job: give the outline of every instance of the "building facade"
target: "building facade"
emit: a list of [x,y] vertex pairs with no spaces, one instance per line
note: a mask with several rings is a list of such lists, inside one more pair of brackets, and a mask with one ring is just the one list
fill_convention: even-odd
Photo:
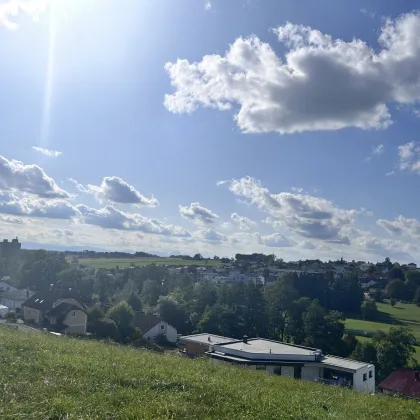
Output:
[[18,258],[20,255],[21,248],[21,244],[18,240],[18,238],[14,238],[10,243],[7,239],[3,239],[3,240],[0,244],[0,258]]

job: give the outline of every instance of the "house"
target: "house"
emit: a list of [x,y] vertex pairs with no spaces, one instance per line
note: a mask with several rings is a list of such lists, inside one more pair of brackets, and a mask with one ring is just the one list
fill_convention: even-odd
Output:
[[74,304],[63,301],[51,309],[47,315],[51,326],[61,326],[60,331],[69,334],[82,335],[86,334],[87,319],[87,315],[85,310]]
[[407,263],[407,268],[410,270],[415,270],[417,269],[417,265],[414,263],[409,263],[408,265]]
[[381,382],[379,383],[378,388],[385,394],[401,395],[406,397],[420,399],[420,372],[416,371],[402,370],[397,370],[393,372]]
[[172,326],[157,316],[145,314],[141,312],[135,312],[133,320],[133,324],[142,331],[144,339],[153,341],[157,340],[159,336],[164,336],[168,341],[172,343],[176,343],[177,339],[177,330]]
[[4,292],[17,290],[18,289],[13,286],[12,286],[5,281],[5,279],[8,279],[8,277],[4,277],[0,282],[0,294]]
[[[79,295],[68,289],[57,289],[53,288],[45,291],[36,293],[22,304],[23,312],[23,317],[25,321],[40,324],[47,324],[55,326],[62,323],[63,332],[74,334],[85,334],[87,321],[86,309]],[[66,303],[66,305],[61,304]]]
[[236,341],[232,338],[215,335],[204,333],[201,334],[196,334],[187,336],[183,336],[178,339],[179,347],[180,351],[184,354],[193,357],[200,357],[204,356],[207,351],[212,351],[214,345]]
[[0,293],[0,304],[7,306],[11,310],[20,309],[23,303],[29,298],[35,294],[28,289],[22,289],[20,290],[13,288],[15,290],[11,290],[4,292]]
[[323,355],[320,349],[305,347],[260,338],[248,339],[245,335],[243,340],[236,340],[231,342],[212,345],[210,350],[206,353],[211,359],[211,363],[227,363],[239,365],[252,370],[264,371],[269,374],[275,374],[294,378],[319,382],[335,386],[349,386],[353,389],[371,393],[375,393],[375,365],[329,355]]

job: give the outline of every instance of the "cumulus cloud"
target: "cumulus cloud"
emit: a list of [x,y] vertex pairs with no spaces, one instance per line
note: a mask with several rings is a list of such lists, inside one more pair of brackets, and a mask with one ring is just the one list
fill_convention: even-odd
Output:
[[256,223],[247,217],[243,216],[240,216],[240,215],[236,213],[232,213],[231,216],[231,220],[234,225],[238,226],[240,230],[250,230],[254,225],[255,227]]
[[417,219],[407,218],[401,215],[394,219],[395,220],[378,219],[376,223],[387,231],[391,234],[396,235],[403,235],[408,236],[415,239],[420,239],[420,223]]
[[178,226],[168,225],[161,222],[159,220],[147,218],[139,214],[126,213],[115,208],[109,205],[99,209],[91,208],[85,205],[80,204],[76,206],[81,215],[81,219],[83,223],[89,224],[107,229],[128,230],[159,235],[183,237],[190,237],[191,235],[188,231]]
[[0,193],[0,213],[12,215],[55,219],[71,219],[80,216],[80,214],[76,207],[75,207],[65,200],[59,199],[41,199],[29,197],[19,197],[12,193]]
[[212,8],[212,4],[211,1],[207,0],[206,0],[204,5],[204,9],[207,11],[211,9]]
[[272,47],[255,36],[236,39],[224,55],[205,55],[200,62],[190,62],[184,59],[166,63],[165,68],[175,89],[175,93],[165,95],[164,104],[169,111],[176,113],[191,113],[200,106],[235,112],[235,120],[242,131],[250,133],[277,132],[282,134],[314,130],[334,130],[350,127],[365,129],[384,129],[392,123],[388,103],[412,105],[420,100],[420,14],[408,13],[395,20],[387,20],[380,31],[378,40],[382,49],[377,53],[361,39],[341,40],[308,27],[288,23],[273,30],[279,41],[288,48],[283,61]]
[[153,197],[150,198],[146,197],[136,190],[134,186],[130,185],[121,178],[114,176],[109,177],[104,177],[100,186],[90,185],[90,184],[84,187],[77,183],[74,179],[70,182],[75,182],[76,187],[79,191],[93,194],[99,201],[108,200],[115,203],[128,204],[135,204],[143,206],[156,206],[160,203]]
[[32,145],[32,149],[46,156],[51,157],[57,157],[63,154],[61,152],[54,150],[44,148],[33,146]]
[[353,223],[355,217],[359,212],[355,210],[344,210],[339,208],[332,202],[323,198],[316,197],[305,194],[298,194],[286,192],[282,192],[278,194],[272,194],[268,189],[263,187],[259,181],[251,177],[234,179],[229,183],[229,191],[255,205],[261,210],[269,214],[273,218],[268,218],[265,222],[278,229],[282,228],[286,228],[306,238],[313,238],[347,244],[349,243],[349,239],[345,232],[345,227]]
[[401,171],[405,171],[417,173],[420,173],[420,144],[412,141],[398,147],[398,152],[399,158],[398,169]]
[[16,160],[9,160],[0,155],[0,190],[15,190],[34,194],[40,197],[49,198],[69,198],[70,194],[59,188],[53,179],[46,174],[42,168],[34,164],[28,165]]
[[0,25],[10,30],[17,30],[20,26],[10,18],[17,17],[20,13],[24,13],[28,15],[35,21],[38,19],[40,13],[46,10],[48,4],[47,0],[9,0],[0,4]]
[[179,210],[182,217],[196,224],[202,224],[207,225],[212,224],[220,217],[210,210],[202,206],[198,202],[194,202],[187,206],[179,206]]
[[274,233],[269,235],[261,236],[261,243],[269,247],[290,247],[294,245],[294,243],[283,235],[279,233]]
[[224,235],[210,228],[206,228],[208,229],[202,229],[195,232],[194,236],[198,239],[204,242],[215,243],[220,243],[224,242],[228,240],[227,236]]

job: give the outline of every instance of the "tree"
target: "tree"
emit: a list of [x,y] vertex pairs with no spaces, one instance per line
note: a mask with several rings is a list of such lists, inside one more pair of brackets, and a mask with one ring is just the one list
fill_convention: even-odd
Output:
[[97,321],[93,324],[91,332],[95,335],[100,338],[106,339],[107,338],[115,339],[117,335],[117,327],[114,321],[110,319],[106,318],[102,318],[97,320],[95,320]]
[[133,320],[134,314],[133,309],[129,306],[127,302],[123,301],[109,309],[107,313],[107,317],[115,322],[118,329],[125,329],[131,326]]
[[403,281],[405,280],[405,275],[403,270],[399,267],[393,267],[392,269],[387,272],[386,277],[388,281],[388,282],[395,279],[399,279]]
[[405,285],[403,281],[403,280],[397,278],[392,280],[387,284],[385,291],[390,298],[400,299],[404,299],[405,289]]
[[373,301],[364,301],[361,307],[362,316],[363,320],[373,320],[377,319],[379,312],[376,303]]
[[369,341],[359,341],[354,350],[349,357],[352,359],[372,364],[377,364],[377,358],[376,347],[374,343]]
[[420,306],[420,285],[416,290],[414,298],[414,303],[418,306]]
[[198,253],[194,255],[193,259],[196,260],[202,260],[203,258],[201,254],[199,253]]
[[307,310],[311,303],[310,299],[306,297],[302,297],[292,303],[288,311],[285,330],[285,336],[287,341],[291,340],[295,344],[299,345],[302,344],[305,338],[305,333],[304,329],[303,316]]
[[127,299],[127,302],[131,307],[134,311],[141,311],[142,309],[142,303],[140,297],[136,293],[132,291],[129,295]]
[[407,278],[405,283],[406,295],[405,297],[407,301],[414,301],[417,289],[420,287],[420,272],[416,270],[412,270],[408,272],[407,272],[406,276]]
[[216,303],[213,307],[208,307],[204,313],[198,325],[198,331],[203,332],[237,338],[241,337],[243,331],[238,331],[238,325],[235,313],[225,306]]
[[414,362],[415,347],[413,345],[415,342],[415,338],[410,328],[405,327],[391,327],[389,333],[381,339],[376,341],[376,345],[377,359],[379,368],[378,377],[381,379],[387,376],[396,369],[407,368]]
[[156,312],[159,317],[173,326],[181,333],[188,333],[188,328],[187,324],[189,320],[187,313],[184,309],[176,300],[169,296],[163,297],[163,296],[159,298],[156,309]]
[[390,301],[391,306],[394,307],[395,306],[397,302],[395,298],[391,298]]
[[90,332],[94,333],[96,329],[96,325],[97,321],[104,318],[105,316],[104,312],[100,307],[96,306],[87,311],[87,330]]

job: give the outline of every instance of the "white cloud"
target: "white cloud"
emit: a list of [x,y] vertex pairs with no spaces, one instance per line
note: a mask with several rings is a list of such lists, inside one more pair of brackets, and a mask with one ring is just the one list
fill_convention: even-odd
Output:
[[57,151],[39,147],[33,146],[32,145],[32,149],[46,156],[51,157],[57,157],[63,154],[62,153],[62,152]]
[[192,235],[189,232],[181,227],[165,224],[156,219],[147,218],[139,214],[130,213],[126,213],[108,205],[100,209],[96,209],[80,204],[75,207],[81,212],[81,219],[83,223],[89,224],[107,229],[129,230],[152,234],[169,236],[188,237]]
[[9,160],[2,156],[0,156],[0,190],[15,190],[29,193],[37,195],[40,197],[59,198],[69,198],[70,194],[59,188],[53,179],[46,175],[42,168],[36,165],[28,165],[16,160]]
[[70,179],[75,185],[78,190],[82,192],[86,192],[94,195],[100,202],[108,200],[115,203],[128,204],[135,204],[143,206],[156,206],[160,203],[152,196],[151,198],[146,197],[136,190],[135,187],[130,185],[121,178],[114,176],[109,177],[104,177],[100,186],[96,186],[90,184],[85,187],[81,186],[77,181]]
[[211,9],[212,7],[212,3],[208,0],[206,0],[204,5],[204,9],[207,11]]
[[420,144],[412,141],[398,147],[399,163],[397,168],[401,171],[407,171],[416,173],[420,173]]
[[390,233],[394,235],[404,235],[416,239],[420,239],[420,222],[416,219],[405,218],[404,216],[400,215],[393,220],[378,219],[376,223]]
[[201,61],[192,63],[184,59],[166,63],[165,67],[176,93],[165,95],[164,104],[169,111],[176,113],[191,113],[201,106],[224,110],[234,110],[236,123],[243,132],[256,133],[268,132],[289,133],[313,130],[334,130],[350,127],[365,129],[387,128],[392,123],[388,103],[411,105],[420,100],[420,45],[417,41],[420,36],[420,17],[416,12],[400,16],[397,20],[388,20],[381,29],[378,41],[383,48],[377,53],[359,38],[348,41],[333,38],[309,27],[288,23],[273,30],[279,41],[289,48],[283,60],[277,56],[272,47],[255,36],[235,39],[224,56],[216,54],[204,56]]
[[204,242],[215,243],[220,243],[224,242],[228,240],[227,236],[224,235],[210,228],[206,228],[208,229],[202,229],[195,232],[194,236],[199,240]]
[[37,20],[40,13],[46,10],[48,4],[48,0],[9,0],[3,3],[0,3],[0,25],[4,26],[6,29],[13,30],[18,30],[19,25],[15,22],[10,18],[17,17],[21,12],[28,15],[35,21]]
[[261,243],[269,247],[291,247],[295,244],[290,240],[288,239],[283,235],[279,233],[274,233],[269,235],[261,236]]
[[382,144],[377,145],[379,146],[374,147],[372,153],[375,155],[379,155],[384,153],[384,145]]
[[200,204],[196,202],[191,204],[188,206],[179,206],[179,209],[181,216],[192,222],[196,224],[203,224],[205,225],[212,224],[220,217],[210,210],[200,205]]
[[75,207],[66,201],[61,199],[42,199],[30,197],[20,197],[12,193],[0,193],[0,213],[18,216],[22,216],[42,218],[59,219],[71,219],[80,216],[80,214],[76,207]]
[[231,219],[232,223],[239,227],[240,230],[249,230],[254,226],[257,224],[252,220],[247,217],[243,216],[240,216],[240,215],[236,213],[232,213],[231,215]]
[[316,197],[305,194],[297,194],[286,192],[282,192],[278,194],[273,194],[266,188],[262,187],[260,182],[251,177],[233,179],[230,183],[229,188],[235,195],[245,199],[274,218],[268,218],[265,222],[272,225],[274,228],[281,229],[285,228],[307,238],[313,238],[340,243],[349,243],[349,239],[345,232],[345,227],[353,223],[355,216],[361,212],[354,210],[344,210],[337,207],[330,201],[323,198]]

